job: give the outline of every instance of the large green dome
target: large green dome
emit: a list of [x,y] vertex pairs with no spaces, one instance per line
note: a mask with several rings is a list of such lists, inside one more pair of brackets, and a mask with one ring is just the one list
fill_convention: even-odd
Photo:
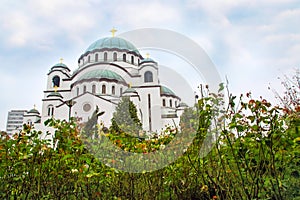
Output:
[[161,86],[161,95],[169,95],[176,96],[174,92],[172,90],[165,86]]
[[104,70],[96,70],[90,71],[81,76],[78,80],[79,81],[83,80],[96,79],[104,79],[115,80],[120,82],[125,83],[125,80],[118,74],[110,70],[106,70],[102,69]]
[[117,37],[105,37],[94,42],[88,47],[85,53],[95,51],[93,50],[110,49],[116,48],[117,49],[124,50],[137,53],[138,55],[139,53],[139,52],[135,46],[131,43],[124,39]]

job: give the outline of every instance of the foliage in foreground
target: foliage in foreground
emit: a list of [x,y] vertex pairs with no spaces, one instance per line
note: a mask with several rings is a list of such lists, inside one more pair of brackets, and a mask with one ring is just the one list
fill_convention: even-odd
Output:
[[[163,145],[167,145],[177,134],[189,134],[196,131],[196,136],[193,142],[184,154],[172,164],[158,171],[139,173],[127,173],[108,167],[121,160],[114,158],[108,158],[104,164],[99,161],[88,151],[84,141],[87,139],[80,136],[80,131],[75,121],[67,122],[52,119],[48,121],[48,125],[57,128],[54,139],[59,141],[56,149],[49,148],[49,140],[39,140],[40,133],[27,126],[11,140],[6,134],[2,132],[0,144],[0,199],[7,199],[298,199],[300,195],[300,136],[299,132],[300,120],[298,111],[284,113],[281,108],[272,105],[264,99],[253,100],[249,93],[245,97],[241,96],[237,104],[234,96],[229,95],[229,104],[225,107],[221,93],[217,95],[212,94],[199,100],[195,108],[190,108],[183,117],[181,124],[183,128],[181,133],[173,132],[162,137],[142,141],[124,134],[104,133],[99,129],[100,138],[104,136],[125,151],[145,154],[159,150]],[[208,137],[212,138],[217,142],[205,157],[201,148]],[[217,129],[217,134],[211,135]]]

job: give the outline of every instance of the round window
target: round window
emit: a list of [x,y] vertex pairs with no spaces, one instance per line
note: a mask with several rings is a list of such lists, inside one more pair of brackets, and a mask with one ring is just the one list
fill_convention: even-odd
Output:
[[88,103],[87,103],[83,105],[83,109],[85,112],[89,112],[91,109],[91,105]]

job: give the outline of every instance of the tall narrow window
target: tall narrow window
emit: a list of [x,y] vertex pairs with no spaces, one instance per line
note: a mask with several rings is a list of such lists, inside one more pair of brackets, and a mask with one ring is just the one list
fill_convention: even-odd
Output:
[[53,116],[54,112],[54,106],[53,105],[49,105],[48,108],[48,114],[47,112],[48,116]]
[[121,86],[120,91],[120,96],[122,96],[123,90]]
[[104,85],[102,85],[102,94],[106,94],[106,86]]
[[77,91],[75,92],[77,92],[77,96],[79,96],[79,87],[77,87]]
[[96,92],[96,85],[92,85],[92,93],[95,94]]
[[98,54],[96,54],[95,57],[95,62],[98,62]]
[[123,61],[126,62],[126,54],[124,52],[123,57]]
[[88,62],[90,62],[90,56],[88,56]]
[[131,63],[134,64],[134,56],[131,56]]
[[113,61],[117,61],[117,53],[115,51],[113,54]]
[[172,106],[172,100],[170,98],[169,102],[171,108]]
[[83,93],[86,93],[87,88],[85,87],[87,86],[83,86]]
[[52,80],[53,84],[53,87],[59,87],[60,85],[60,80],[59,76],[54,76]]
[[51,107],[49,105],[48,110],[47,116],[51,116]]
[[165,107],[166,106],[166,102],[164,98],[162,101],[162,106]]
[[115,95],[115,86],[112,86],[112,95]]
[[175,107],[177,107],[177,101],[175,101]]
[[146,71],[144,75],[144,82],[153,82],[153,76],[152,72],[148,71]]
[[104,61],[107,61],[107,52],[105,52],[104,55]]
[[152,131],[152,125],[151,110],[151,96],[152,95],[148,94],[148,108],[149,122],[149,131]]

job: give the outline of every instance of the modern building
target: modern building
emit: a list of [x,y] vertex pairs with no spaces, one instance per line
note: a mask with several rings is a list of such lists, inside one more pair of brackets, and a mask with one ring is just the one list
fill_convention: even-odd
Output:
[[134,45],[128,41],[119,37],[115,37],[113,29],[113,36],[99,39],[92,43],[81,55],[78,60],[78,68],[72,72],[67,65],[61,62],[52,66],[47,75],[47,83],[42,102],[42,109],[40,114],[35,108],[24,115],[24,123],[34,124],[36,128],[43,129],[44,121],[52,117],[67,120],[71,117],[78,117],[84,122],[90,118],[96,107],[105,112],[99,119],[108,127],[111,125],[111,119],[117,105],[123,96],[128,96],[136,106],[138,111],[138,115],[145,131],[155,132],[159,132],[167,125],[179,124],[179,117],[183,110],[181,99],[169,88],[160,84],[158,63],[148,56],[144,57]]
[[7,123],[6,127],[6,131],[9,135],[13,135],[14,133],[19,132],[22,128],[24,116],[27,111],[28,110],[12,110],[8,112]]

